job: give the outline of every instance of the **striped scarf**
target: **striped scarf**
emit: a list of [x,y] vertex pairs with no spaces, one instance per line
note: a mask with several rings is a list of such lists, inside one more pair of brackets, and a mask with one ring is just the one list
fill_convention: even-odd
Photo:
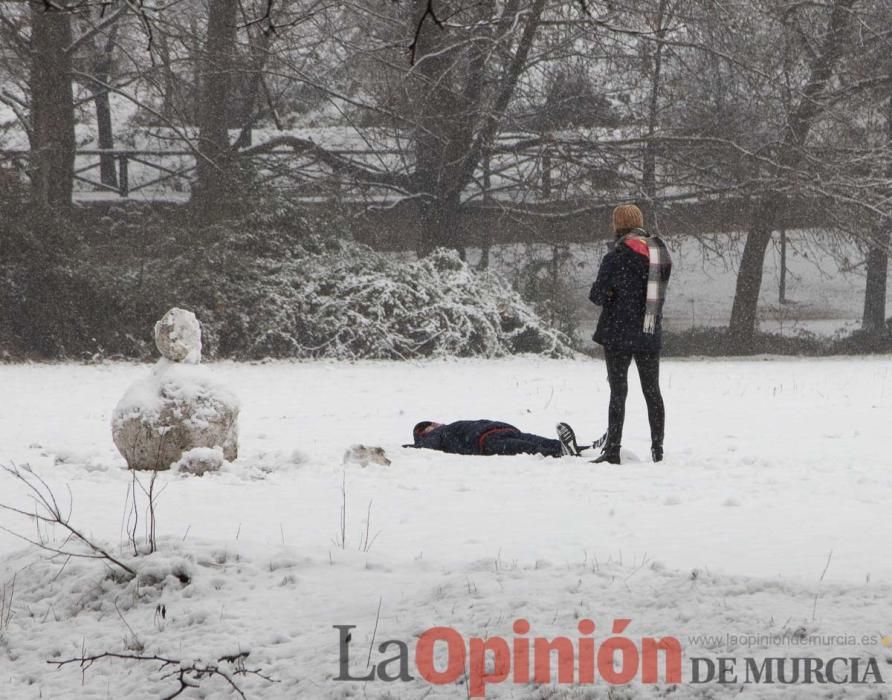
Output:
[[656,323],[661,314],[671,273],[672,263],[670,254],[665,244],[658,236],[649,234],[642,229],[636,228],[624,237],[634,237],[645,241],[648,248],[649,265],[643,333],[654,334],[656,330]]

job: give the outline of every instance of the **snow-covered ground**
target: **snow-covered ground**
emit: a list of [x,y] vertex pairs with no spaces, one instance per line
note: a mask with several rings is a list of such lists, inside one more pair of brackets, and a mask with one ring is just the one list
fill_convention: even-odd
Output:
[[[204,661],[249,650],[246,666],[275,680],[239,675],[235,680],[249,698],[464,698],[469,692],[463,675],[453,684],[429,685],[414,667],[416,637],[430,627],[449,626],[465,637],[511,636],[514,619],[525,618],[533,636],[578,638],[578,619],[594,619],[598,645],[609,637],[614,617],[633,620],[623,635],[639,645],[643,637],[677,637],[683,648],[685,682],[696,657],[797,656],[876,658],[885,679],[892,679],[892,567],[888,435],[892,393],[889,357],[815,360],[760,358],[726,361],[664,361],[662,381],[669,414],[665,462],[650,464],[643,399],[632,381],[622,467],[604,466],[573,458],[455,456],[401,448],[418,419],[498,418],[549,436],[558,420],[569,420],[583,440],[602,434],[608,393],[602,363],[596,360],[550,361],[533,358],[419,363],[322,363],[216,364],[211,367],[242,399],[241,457],[223,472],[199,478],[162,473],[158,509],[159,553],[135,559],[127,553],[124,523],[131,476],[110,440],[110,413],[128,385],[149,367],[129,364],[0,366],[0,463],[29,465],[73,511],[71,522],[143,572],[139,582],[115,582],[100,561],[48,559],[6,533],[0,533],[0,677],[3,698],[161,698],[180,687],[158,663],[99,660],[82,674],[75,664],[58,669],[46,662],[108,651]],[[395,655],[395,645],[379,653],[378,644],[394,639],[408,644],[412,682],[339,681],[339,631],[332,625],[353,625],[350,664],[352,675],[362,675],[373,639],[372,665]],[[487,698],[625,697],[601,681],[585,694],[556,685],[506,682],[487,686]],[[747,696],[815,697],[831,687],[836,696],[887,697],[887,685],[789,686],[743,685]],[[343,463],[344,451],[354,442],[383,447],[392,465]],[[674,697],[712,697],[740,692],[740,684],[686,684],[671,692]],[[15,478],[0,474],[0,502],[29,510],[33,507]],[[237,697],[222,678],[205,678],[181,697]],[[0,526],[34,537],[36,531],[20,517],[0,511]],[[672,689],[635,682],[629,694],[649,697]],[[780,635],[747,644],[724,635]],[[51,545],[64,543],[59,527],[42,531]]]

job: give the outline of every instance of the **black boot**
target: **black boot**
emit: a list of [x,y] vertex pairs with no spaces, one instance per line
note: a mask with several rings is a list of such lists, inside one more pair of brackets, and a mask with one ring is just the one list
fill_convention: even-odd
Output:
[[651,453],[653,462],[658,462],[662,461],[663,457],[663,449],[662,442],[658,442],[654,441],[652,444]]
[[620,445],[616,444],[606,444],[600,456],[593,460],[590,461],[593,463],[601,463],[620,464]]

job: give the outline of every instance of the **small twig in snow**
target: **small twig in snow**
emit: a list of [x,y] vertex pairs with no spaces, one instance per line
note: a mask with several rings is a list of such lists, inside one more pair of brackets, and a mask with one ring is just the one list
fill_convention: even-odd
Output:
[[367,661],[367,667],[369,667],[373,648],[380,616],[381,609],[383,597],[379,597],[379,603],[376,615],[375,625],[374,625],[372,638],[371,638],[369,651]]
[[832,558],[833,550],[830,550],[825,566],[819,579],[818,588],[816,591],[813,603],[813,608],[812,621],[814,622],[816,618],[816,610],[818,601],[820,594],[820,585],[824,578],[829,568],[830,564]]

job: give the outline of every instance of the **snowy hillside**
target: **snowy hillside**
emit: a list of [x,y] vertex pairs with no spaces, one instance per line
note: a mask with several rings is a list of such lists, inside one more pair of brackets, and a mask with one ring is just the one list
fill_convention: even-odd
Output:
[[[138,582],[116,582],[99,561],[46,559],[6,533],[0,534],[0,591],[12,614],[0,615],[0,673],[4,698],[159,698],[177,691],[178,681],[157,663],[99,660],[82,674],[76,663],[58,668],[46,662],[106,652],[175,658],[185,664],[250,652],[243,665],[270,677],[234,676],[248,698],[465,698],[469,692],[464,675],[446,685],[429,685],[411,665],[412,682],[339,681],[339,625],[354,625],[349,667],[354,676],[365,675],[369,646],[373,666],[395,654],[376,647],[389,639],[405,642],[413,655],[418,635],[435,626],[452,627],[465,637],[511,637],[514,620],[528,619],[532,636],[576,638],[579,619],[594,619],[598,645],[608,638],[614,618],[632,619],[626,638],[676,637],[684,650],[686,682],[691,657],[797,656],[875,658],[891,680],[892,578],[890,502],[892,489],[886,446],[892,387],[890,359],[664,361],[662,379],[668,414],[666,461],[656,466],[645,460],[648,444],[643,399],[631,381],[622,467],[593,465],[579,458],[465,457],[400,448],[418,419],[498,418],[547,436],[559,419],[571,422],[582,440],[600,436],[606,421],[607,388],[603,363],[596,360],[559,361],[521,360],[402,363],[217,364],[210,367],[242,399],[241,457],[219,474],[197,478],[164,473],[158,505],[159,553],[137,559],[127,554],[123,521],[130,478],[110,439],[110,413],[126,387],[149,368],[125,364],[0,366],[0,382],[9,398],[0,409],[0,463],[29,464],[73,511],[72,522],[141,569]],[[508,681],[486,687],[487,698],[608,698],[603,680],[589,693]],[[354,442],[383,447],[392,465],[342,463],[344,451]],[[740,685],[678,686],[671,697],[731,697]],[[746,686],[746,697],[816,697],[809,687]],[[0,502],[29,510],[31,502],[14,478],[0,474]],[[219,676],[182,697],[239,697]],[[871,684],[836,686],[834,697],[884,697],[885,688]],[[34,528],[12,513],[0,512],[0,526],[34,537]],[[65,538],[58,527],[42,533],[52,546]],[[671,689],[632,685],[647,698]],[[749,645],[728,635],[761,636]]]

